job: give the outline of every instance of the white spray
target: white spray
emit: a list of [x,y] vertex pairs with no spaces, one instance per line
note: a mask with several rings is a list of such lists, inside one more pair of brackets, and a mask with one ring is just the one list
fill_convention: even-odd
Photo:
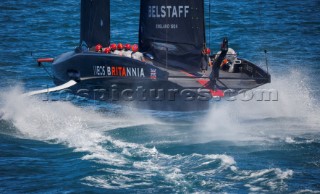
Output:
[[277,98],[268,99],[265,95],[263,101],[259,98],[251,98],[253,99],[245,102],[241,96],[234,101],[227,101],[223,100],[214,104],[204,119],[195,124],[195,129],[199,134],[197,140],[202,141],[221,140],[244,141],[250,141],[255,139],[260,140],[259,136],[269,136],[278,135],[282,136],[295,135],[314,131],[319,132],[320,116],[318,101],[311,96],[309,85],[309,80],[301,72],[295,71],[290,71],[287,76],[273,77],[272,83],[267,85],[263,88],[277,93]]

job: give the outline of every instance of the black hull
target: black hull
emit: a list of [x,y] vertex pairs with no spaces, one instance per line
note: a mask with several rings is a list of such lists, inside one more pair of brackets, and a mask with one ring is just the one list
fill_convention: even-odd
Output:
[[[196,111],[209,109],[210,101],[215,100],[220,97],[212,97],[213,91],[213,87],[208,80],[208,74],[203,75],[199,72],[189,72],[179,69],[168,68],[163,65],[153,61],[153,64],[143,62],[126,57],[116,56],[118,55],[89,52],[83,52],[79,53],[73,52],[69,52],[56,58],[53,65],[54,84],[59,85],[63,84],[71,80],[75,80],[79,83],[67,89],[73,94],[96,100],[131,106],[138,108],[160,110],[183,111]],[[237,92],[244,89],[251,89],[257,87],[270,81],[270,75],[266,73],[261,69],[248,61],[243,60],[241,71],[237,73],[231,73],[221,72],[221,78],[217,83],[218,90],[227,90],[231,89]],[[260,79],[254,80],[250,79],[254,76]],[[200,79],[201,76],[205,77]]]

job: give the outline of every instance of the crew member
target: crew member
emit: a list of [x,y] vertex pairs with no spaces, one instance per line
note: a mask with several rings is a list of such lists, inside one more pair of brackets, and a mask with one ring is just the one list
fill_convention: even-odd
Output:
[[209,48],[204,48],[202,51],[201,67],[201,71],[204,73],[206,71],[207,71],[209,64],[211,67],[212,63],[211,65],[210,55],[211,51]]
[[97,44],[95,47],[95,51],[98,52],[102,52],[102,50],[103,48],[101,44]]
[[226,57],[222,62],[220,66],[220,70],[221,69],[225,71],[227,71],[229,69],[230,65],[230,63]]
[[122,56],[123,54],[123,44],[121,43],[120,42],[117,46],[117,51],[116,49],[113,53],[117,55]]
[[111,53],[111,49],[112,48],[108,47],[104,49],[104,53],[106,54],[110,54]]
[[[231,73],[234,72],[234,67],[237,60],[237,54],[232,48],[228,48],[228,50],[226,56],[220,65],[220,69],[221,69],[225,71],[227,71]],[[217,58],[221,53],[221,51],[219,51],[216,55],[215,59],[217,59]]]
[[114,53],[116,51],[117,47],[118,46],[114,43],[110,45],[111,53]]
[[139,49],[137,44],[134,44],[132,47],[132,49],[131,58],[142,61],[142,62],[146,62],[145,61],[143,54],[140,52],[138,52]]
[[132,52],[131,49],[131,45],[129,44],[125,44],[123,54],[123,56],[127,57],[131,57]]

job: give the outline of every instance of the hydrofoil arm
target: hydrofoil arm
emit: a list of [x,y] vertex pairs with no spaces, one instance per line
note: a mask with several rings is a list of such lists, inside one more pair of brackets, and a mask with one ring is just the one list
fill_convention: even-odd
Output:
[[68,88],[77,84],[77,82],[73,80],[71,80],[66,83],[59,86],[54,87],[40,90],[30,92],[22,94],[24,95],[22,96],[32,96],[45,93],[53,92],[63,90]]

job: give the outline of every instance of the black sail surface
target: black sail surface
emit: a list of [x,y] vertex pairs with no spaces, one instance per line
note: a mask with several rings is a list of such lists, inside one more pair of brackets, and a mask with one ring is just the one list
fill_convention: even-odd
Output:
[[81,0],[81,31],[80,29],[81,43],[85,42],[90,48],[98,44],[102,44],[104,46],[108,46],[110,41],[110,0]]
[[204,12],[204,4],[203,0],[141,0],[140,17],[139,42],[140,50],[143,52],[147,52],[153,55],[157,61],[158,61],[169,66],[174,66],[186,69],[199,69],[201,58],[201,51],[203,48],[205,41]]

